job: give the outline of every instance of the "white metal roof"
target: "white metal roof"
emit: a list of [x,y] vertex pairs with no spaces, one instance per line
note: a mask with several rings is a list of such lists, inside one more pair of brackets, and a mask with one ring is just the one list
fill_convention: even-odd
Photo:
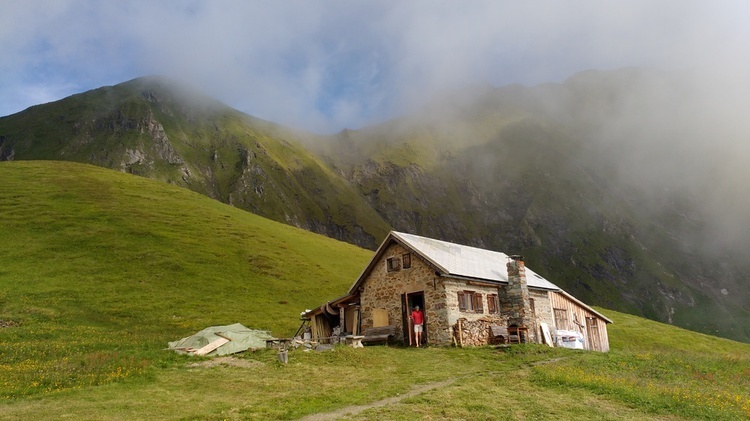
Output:
[[[507,283],[508,279],[506,264],[509,260],[509,256],[501,252],[492,251],[428,238],[405,233],[392,231],[391,234],[447,274],[456,276]],[[529,287],[550,290],[560,290],[560,288],[526,267],[526,279]]]

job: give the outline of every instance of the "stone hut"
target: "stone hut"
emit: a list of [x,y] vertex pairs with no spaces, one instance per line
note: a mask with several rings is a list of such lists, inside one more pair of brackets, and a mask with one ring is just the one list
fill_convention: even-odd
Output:
[[409,316],[413,308],[418,305],[425,311],[423,343],[434,345],[483,345],[502,342],[530,342],[607,352],[609,348],[607,326],[612,321],[525,266],[522,256],[509,256],[503,253],[392,231],[379,246],[373,258],[345,295],[301,315],[309,321],[314,339],[322,340],[328,336],[364,336],[366,341],[370,332],[389,332],[393,340],[408,344],[413,341]]

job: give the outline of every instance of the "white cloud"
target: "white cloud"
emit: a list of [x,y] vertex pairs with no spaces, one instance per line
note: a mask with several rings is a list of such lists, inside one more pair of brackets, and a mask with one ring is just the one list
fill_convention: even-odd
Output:
[[467,84],[488,82],[497,85],[518,82],[528,84],[562,80],[574,72],[587,69],[645,65],[677,68],[703,63],[749,63],[748,7],[745,2],[645,1],[556,1],[522,2],[511,1],[441,2],[318,2],[200,1],[180,2],[135,0],[119,2],[34,0],[0,3],[0,116],[33,104],[34,96],[26,93],[54,86],[49,92],[65,95],[147,74],[166,74],[188,81],[210,94],[248,113],[285,124],[325,131],[358,126],[401,113],[438,91]]

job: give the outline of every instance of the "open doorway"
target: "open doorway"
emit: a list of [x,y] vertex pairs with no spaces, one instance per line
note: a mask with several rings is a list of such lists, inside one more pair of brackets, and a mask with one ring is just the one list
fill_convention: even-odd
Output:
[[420,346],[428,343],[427,334],[427,322],[426,309],[423,290],[418,292],[408,293],[402,294],[402,320],[404,343],[411,346],[415,345],[415,337],[412,324],[410,322],[410,315],[415,306],[419,306],[424,314],[423,331],[421,338]]

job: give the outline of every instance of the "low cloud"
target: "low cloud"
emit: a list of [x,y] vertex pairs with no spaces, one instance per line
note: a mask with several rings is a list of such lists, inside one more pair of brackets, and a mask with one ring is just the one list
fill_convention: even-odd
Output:
[[492,1],[440,3],[421,1],[395,3],[305,2],[192,1],[188,2],[140,1],[117,2],[33,0],[3,4],[0,16],[0,114],[10,114],[32,104],[36,96],[24,93],[48,89],[44,100],[149,74],[162,74],[186,81],[236,108],[253,115],[300,128],[326,132],[359,127],[404,113],[441,91],[479,83],[502,85],[512,83],[532,84],[561,81],[573,73],[590,68],[606,69],[627,66],[648,66],[677,69],[708,63],[718,66],[747,65],[748,7],[745,2],[644,1],[618,2],[583,1],[501,2]]

